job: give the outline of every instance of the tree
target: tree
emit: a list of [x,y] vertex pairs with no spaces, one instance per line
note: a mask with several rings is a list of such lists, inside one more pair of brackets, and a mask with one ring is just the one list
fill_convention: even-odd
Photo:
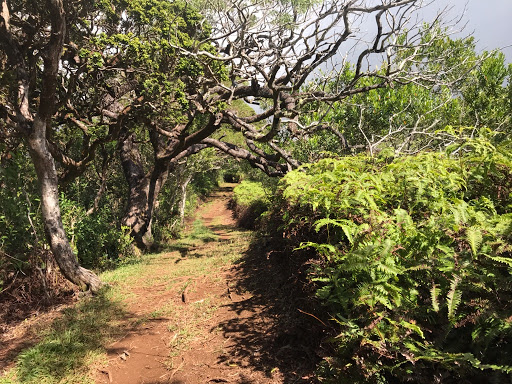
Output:
[[[200,3],[204,17],[188,4],[180,1],[148,0],[73,1],[47,0],[43,2],[2,0],[0,27],[1,60],[3,68],[1,96],[4,102],[0,108],[4,120],[3,131],[23,137],[28,145],[41,187],[44,222],[49,242],[59,266],[70,280],[95,291],[101,286],[97,277],[79,266],[66,238],[58,206],[58,182],[65,183],[81,175],[107,142],[116,141],[129,192],[124,224],[131,227],[133,237],[140,247],[151,245],[151,226],[159,192],[170,170],[182,159],[209,147],[246,161],[271,176],[282,175],[300,164],[285,148],[285,144],[326,126],[323,116],[304,127],[300,119],[302,106],[312,103],[334,103],[353,95],[421,80],[434,84],[444,80],[436,71],[419,71],[414,64],[426,49],[444,36],[440,29],[430,28],[428,37],[413,15],[421,4],[420,0],[383,0],[374,5],[363,1],[258,1],[234,0]],[[226,126],[243,135],[244,145],[236,145],[214,134]],[[357,33],[361,17],[374,17],[375,30],[371,38]],[[259,103],[258,113],[248,116],[233,106],[236,100]],[[345,68],[344,48],[355,64],[352,74],[341,81],[336,68]],[[314,83],[309,81],[336,60],[343,63]],[[377,69],[372,69],[376,61],[385,63]]]
[[[309,163],[321,157],[365,151],[372,155],[384,149],[393,155],[413,154],[426,150],[443,150],[452,143],[460,139],[460,133],[470,126],[475,134],[484,126],[497,131],[507,132],[511,117],[510,100],[510,67],[505,66],[504,55],[498,51],[478,55],[475,51],[474,37],[470,37],[454,40],[446,36],[429,47],[423,54],[426,60],[421,60],[414,66],[424,66],[423,72],[437,72],[442,74],[442,80],[436,84],[420,80],[404,84],[398,84],[392,88],[382,88],[351,96],[345,100],[323,105],[312,103],[304,108],[303,123],[317,120],[323,114],[332,123],[328,132],[316,132],[293,146],[294,153]],[[342,81],[353,76],[353,69],[349,65],[337,81]],[[365,80],[370,86],[377,80],[369,78]],[[456,128],[446,130],[447,125]],[[344,145],[339,145],[340,138]]]
[[465,113],[464,122],[468,125],[472,125],[476,127],[486,126],[498,130],[505,131],[509,131],[512,119],[512,64],[506,65],[504,53],[497,51],[489,53],[483,53],[485,59],[482,60],[481,64],[470,73],[467,79],[460,88],[461,97],[464,101]]
[[[176,160],[210,146],[231,156],[249,161],[251,165],[272,176],[279,176],[298,166],[299,162],[286,148],[286,144],[321,129],[331,128],[327,114],[304,126],[300,118],[302,107],[312,103],[332,103],[373,90],[420,81],[431,86],[445,82],[442,73],[434,69],[418,70],[417,60],[424,60],[429,48],[445,36],[446,31],[438,28],[435,22],[426,27],[414,23],[412,16],[421,3],[412,1],[385,1],[372,7],[361,1],[331,2],[267,2],[227,1],[200,5],[206,18],[190,19],[192,27],[187,33],[191,39],[178,43],[170,41],[170,45],[187,65],[187,71],[167,72],[167,82],[184,84],[177,94],[179,104],[151,104],[152,121],[146,126],[154,151],[153,168],[163,170]],[[133,188],[141,198],[132,208],[129,220],[124,221],[133,228],[134,236],[142,246],[148,245],[146,239],[150,234],[153,206],[158,196],[158,183],[153,182],[154,187]],[[330,61],[341,60],[343,72],[348,58],[340,58],[343,46],[354,44],[352,56],[355,63],[350,75],[342,78],[336,70],[311,83],[311,77],[319,78],[320,70],[327,68]],[[376,31],[370,42],[366,44],[357,33],[357,20],[360,15],[372,15],[375,19]],[[240,146],[214,136],[225,125],[243,135],[244,143]],[[233,104],[239,100],[258,104],[257,112],[248,116],[241,113]],[[165,116],[181,115],[183,120],[178,122]],[[373,70],[371,63],[377,61],[385,63]],[[160,85],[155,94],[165,93]],[[129,147],[135,159],[135,146]],[[207,21],[212,27],[205,32]],[[175,14],[181,15],[187,6]],[[443,60],[436,59],[436,64],[442,64]],[[144,179],[139,171],[139,181]]]
[[[2,112],[8,125],[12,125],[25,140],[38,178],[41,196],[41,203],[45,232],[56,261],[66,278],[78,285],[87,287],[94,292],[100,288],[101,282],[95,274],[81,267],[72,251],[63,226],[59,204],[58,181],[55,162],[48,145],[47,136],[51,133],[60,60],[67,30],[65,9],[61,0],[49,0],[43,3],[29,1],[13,2],[1,1],[2,9],[0,15],[0,43],[3,49],[1,61],[12,75],[8,90],[4,96],[7,102],[2,108]],[[29,7],[36,12],[28,12]],[[39,24],[45,27],[38,29]]]

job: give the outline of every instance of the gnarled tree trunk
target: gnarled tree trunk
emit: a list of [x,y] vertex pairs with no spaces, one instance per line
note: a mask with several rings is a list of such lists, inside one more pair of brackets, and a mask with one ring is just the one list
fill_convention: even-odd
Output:
[[168,176],[168,164],[157,160],[151,165],[151,169],[145,173],[138,146],[135,142],[133,133],[124,132],[122,136],[122,141],[119,149],[119,153],[124,174],[129,188],[128,199],[123,219],[122,220],[122,225],[129,227],[133,238],[138,247],[142,249],[149,249],[153,244],[152,228],[153,217],[153,213],[158,200],[159,193]]
[[89,289],[92,293],[96,293],[100,288],[102,284],[99,278],[92,272],[80,266],[77,259],[72,250],[63,225],[59,203],[58,179],[54,160],[49,151],[47,142],[45,136],[46,129],[45,122],[36,116],[33,123],[33,132],[27,137],[27,142],[32,160],[34,165],[39,183],[41,196],[42,214],[44,222],[45,233],[55,259],[61,271],[67,279],[84,289]]
[[[49,150],[47,139],[47,132],[50,128],[55,106],[55,99],[59,67],[66,33],[66,16],[63,0],[46,0],[40,8],[45,12],[35,16],[34,21],[40,16],[41,24],[34,27],[34,35],[40,35],[42,48],[29,48],[30,44],[21,40],[26,38],[26,34],[13,32],[10,22],[11,10],[9,1],[0,0],[0,46],[7,55],[9,65],[17,77],[18,89],[17,95],[11,103],[11,108],[14,113],[10,119],[16,123],[15,127],[27,143],[36,172],[40,188],[42,211],[45,231],[52,253],[64,276],[72,282],[94,293],[98,291],[102,284],[99,278],[89,270],[82,268],[72,250],[64,229],[59,203],[58,180],[54,159]],[[39,92],[38,106],[32,105],[30,99],[34,91],[31,87],[38,83]],[[41,53],[42,63],[35,61],[36,52]],[[36,78],[40,73],[40,79]]]

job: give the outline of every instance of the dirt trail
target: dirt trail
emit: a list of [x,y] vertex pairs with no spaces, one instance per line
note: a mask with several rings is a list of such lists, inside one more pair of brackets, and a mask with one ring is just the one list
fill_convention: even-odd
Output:
[[[173,383],[177,384],[214,383],[281,383],[310,382],[311,362],[317,359],[306,348],[307,331],[295,330],[283,335],[277,332],[277,317],[264,298],[250,290],[247,284],[241,282],[247,275],[246,265],[225,261],[247,251],[251,233],[238,231],[235,227],[231,212],[227,207],[230,195],[229,189],[224,189],[212,196],[212,200],[199,211],[197,218],[218,237],[215,241],[211,241],[187,248],[182,247],[173,252],[161,254],[156,261],[157,266],[143,284],[127,292],[127,311],[133,314],[136,326],[108,347],[109,365],[98,369],[96,383],[141,384]],[[173,268],[182,268],[179,275]],[[190,262],[190,275],[187,267]]]

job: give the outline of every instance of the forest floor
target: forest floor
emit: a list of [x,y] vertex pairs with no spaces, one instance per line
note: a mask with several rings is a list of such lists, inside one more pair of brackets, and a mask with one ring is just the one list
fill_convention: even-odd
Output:
[[46,330],[39,328],[40,340],[32,347],[20,353],[16,365],[5,371],[0,383],[53,382],[140,384],[174,383],[179,384],[237,383],[242,384],[275,383],[314,383],[314,370],[322,354],[318,342],[322,337],[317,318],[299,310],[293,289],[286,289],[290,276],[269,273],[273,265],[264,261],[273,258],[263,254],[262,239],[256,239],[252,232],[237,229],[228,206],[233,186],[225,186],[213,194],[198,210],[194,219],[189,220],[185,236],[164,252],[146,256],[142,262],[125,266],[103,274],[102,279],[110,284],[108,292],[96,298],[82,300],[79,304],[61,309],[61,313]]

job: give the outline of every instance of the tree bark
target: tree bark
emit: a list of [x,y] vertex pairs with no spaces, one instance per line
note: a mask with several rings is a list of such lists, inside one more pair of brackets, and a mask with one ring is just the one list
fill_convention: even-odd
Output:
[[98,292],[102,285],[100,279],[92,272],[80,266],[77,259],[72,250],[63,225],[59,203],[58,178],[54,160],[49,151],[47,142],[45,137],[46,127],[46,122],[42,121],[39,117],[35,117],[33,124],[33,132],[27,137],[27,142],[32,160],[35,167],[40,189],[41,196],[42,214],[44,222],[45,233],[55,259],[61,271],[66,278],[80,287],[84,290],[89,290],[93,293]]
[[139,149],[135,142],[133,133],[123,132],[123,138],[119,149],[119,153],[123,170],[129,188],[128,199],[122,223],[131,229],[131,235],[138,247],[142,249],[150,249],[153,244],[152,227],[153,217],[153,213],[158,200],[159,193],[168,176],[168,162],[160,161],[156,160],[148,172],[144,172],[144,168],[142,162]]
[[185,220],[185,214],[187,195],[187,188],[189,184],[192,180],[193,178],[193,174],[190,174],[186,175],[184,180],[180,183],[180,188],[181,192],[179,202],[179,210],[180,224],[183,225]]

